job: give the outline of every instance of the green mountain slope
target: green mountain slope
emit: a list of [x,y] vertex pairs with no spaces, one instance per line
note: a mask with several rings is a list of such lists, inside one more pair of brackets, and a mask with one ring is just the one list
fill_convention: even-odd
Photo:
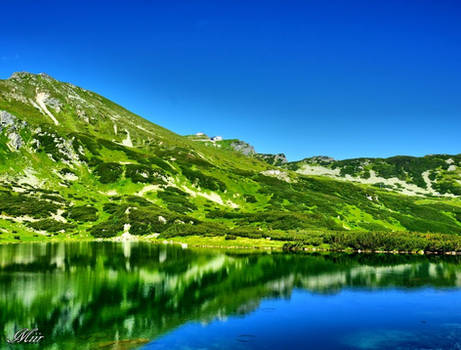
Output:
[[422,157],[398,156],[385,159],[379,158],[361,158],[336,161],[328,157],[314,157],[291,163],[286,165],[287,168],[306,175],[322,175],[337,179],[369,184],[404,194],[417,195],[427,195],[451,197],[461,196],[461,154],[455,155],[443,155],[439,154]]
[[[49,237],[82,238],[138,235],[168,237],[176,235],[225,235],[230,239],[239,236],[303,241],[313,245],[324,244],[319,241],[318,232],[356,232],[360,231],[401,232],[409,231],[461,234],[461,203],[457,192],[459,156],[434,156],[422,158],[404,158],[400,161],[384,160],[364,161],[357,166],[356,161],[326,162],[312,160],[286,164],[283,155],[263,155],[248,151],[247,144],[237,140],[199,141],[197,136],[181,136],[148,121],[97,94],[67,83],[59,82],[44,74],[15,73],[10,79],[0,81],[0,240],[33,240]],[[394,175],[403,182],[423,189],[426,178],[431,179],[432,191],[399,191],[398,185],[391,190],[382,184],[356,180],[367,176],[366,171],[375,177],[379,175],[387,179]],[[322,167],[325,174],[304,171],[305,166]]]

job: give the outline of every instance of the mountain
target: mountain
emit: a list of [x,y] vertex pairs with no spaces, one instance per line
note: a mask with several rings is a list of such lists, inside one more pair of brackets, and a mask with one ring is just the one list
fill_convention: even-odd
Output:
[[287,163],[286,157],[283,153],[275,154],[267,154],[257,153],[252,145],[244,141],[236,139],[224,139],[220,136],[209,137],[205,133],[199,132],[194,135],[186,135],[189,139],[196,142],[200,142],[208,146],[212,146],[217,148],[236,151],[243,154],[247,156],[251,156],[272,165],[281,165]]
[[[394,232],[397,237],[406,237],[404,232],[443,233],[456,237],[461,231],[460,172],[461,156],[436,155],[421,158],[405,157],[335,161],[327,157],[317,157],[287,164],[285,156],[257,154],[251,145],[239,140],[211,139],[204,135],[181,136],[150,122],[97,94],[71,84],[60,82],[45,74],[33,74],[22,72],[0,81],[0,240],[38,240],[50,237],[75,239],[134,235],[163,238],[181,235],[217,236],[232,240],[238,237],[263,238],[296,242],[315,246],[344,244],[345,235],[357,232]],[[326,232],[335,232],[333,236],[323,237]]]
[[305,175],[321,175],[336,179],[372,185],[391,190],[399,193],[411,195],[426,195],[450,197],[461,197],[461,154],[455,155],[443,155],[439,154],[422,157],[398,156],[385,159],[381,158],[362,158],[342,160],[337,161],[328,157],[314,157],[287,164],[286,168]]

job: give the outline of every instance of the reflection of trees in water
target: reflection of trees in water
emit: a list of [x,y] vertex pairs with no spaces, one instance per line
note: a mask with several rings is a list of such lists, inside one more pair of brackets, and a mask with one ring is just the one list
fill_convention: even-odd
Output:
[[114,339],[117,335],[121,339],[142,337],[151,339],[192,319],[207,322],[217,317],[222,318],[232,314],[245,314],[257,308],[261,299],[267,297],[288,297],[294,287],[320,293],[335,293],[346,287],[371,288],[408,288],[425,286],[450,287],[461,285],[461,268],[457,257],[446,258],[436,257],[358,255],[352,256],[341,255],[261,254],[242,254],[188,250],[175,247],[136,243],[83,243],[0,246],[0,326],[3,334],[12,334],[15,327],[39,327],[49,344],[79,341],[83,344]]

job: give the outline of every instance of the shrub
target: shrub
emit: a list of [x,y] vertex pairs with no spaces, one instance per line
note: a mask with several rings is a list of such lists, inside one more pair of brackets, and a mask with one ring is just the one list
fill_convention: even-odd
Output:
[[98,238],[106,238],[115,236],[119,233],[123,231],[124,224],[122,220],[117,220],[117,218],[111,217],[111,219],[107,221],[93,226],[89,231],[92,236]]
[[[144,235],[154,233],[160,233],[166,230],[176,218],[168,215],[163,212],[158,211],[154,211],[150,209],[140,209],[132,208],[128,215],[128,219],[131,226],[130,233],[137,235]],[[163,219],[159,218],[162,217]]]
[[149,159],[148,157],[148,162],[153,165],[155,165],[164,170],[171,173],[176,173],[176,170],[172,167],[166,162],[160,158],[156,157],[150,157]]
[[62,207],[58,205],[50,202],[29,197],[25,195],[21,194],[12,194],[8,192],[0,192],[0,213],[4,212],[5,213],[11,216],[20,216],[27,215],[31,216],[35,218],[46,218],[50,216],[50,214],[55,212]]
[[66,231],[74,228],[75,226],[70,224],[61,222],[51,219],[43,219],[45,220],[41,220],[34,222],[27,223],[28,226],[36,230],[51,232],[58,232],[63,230]]
[[166,175],[162,170],[158,169],[153,169],[147,166],[143,165],[132,164],[128,164],[126,167],[126,172],[125,174],[126,178],[130,178],[134,183],[143,183],[160,184],[164,184],[165,182],[161,177]]
[[209,236],[221,236],[230,230],[225,227],[215,223],[201,222],[196,224],[180,224],[176,223],[168,227],[162,234],[163,237],[182,236],[194,235]]
[[214,191],[219,191],[224,192],[227,188],[224,182],[211,176],[205,175],[201,171],[197,171],[190,169],[186,167],[182,167],[182,174],[192,183],[202,188],[208,189]]
[[256,196],[254,196],[250,194],[246,194],[245,193],[244,198],[247,203],[256,203],[257,201],[255,197]]
[[82,222],[95,221],[98,219],[98,210],[95,208],[91,206],[77,206],[69,209],[65,215],[68,218],[73,220]]
[[103,206],[103,211],[110,214],[114,214],[116,213],[120,214],[120,215],[124,213],[128,207],[128,205],[124,204],[122,205],[114,203],[105,203]]
[[113,183],[117,181],[121,176],[123,172],[123,169],[121,165],[116,163],[103,163],[98,165],[97,165],[94,171],[94,172],[98,177],[99,175],[99,181],[104,184]]
[[187,199],[189,196],[188,194],[180,190],[173,187],[168,187],[163,191],[157,193],[158,197],[163,200],[166,204],[168,209],[173,211],[182,213],[197,210],[197,207]]

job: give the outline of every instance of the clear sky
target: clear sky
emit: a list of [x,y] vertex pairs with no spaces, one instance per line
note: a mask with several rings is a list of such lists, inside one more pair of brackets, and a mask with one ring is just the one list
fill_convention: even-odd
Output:
[[329,155],[339,159],[363,156],[420,155],[435,153],[461,153],[461,2],[440,0],[292,1],[211,0],[105,1],[20,0],[0,2],[0,78],[5,78],[15,71],[45,72],[60,80],[68,81],[101,94],[154,122],[181,134],[203,132],[228,138],[240,138],[254,145],[259,152],[273,153],[284,152],[291,161],[314,155]]

